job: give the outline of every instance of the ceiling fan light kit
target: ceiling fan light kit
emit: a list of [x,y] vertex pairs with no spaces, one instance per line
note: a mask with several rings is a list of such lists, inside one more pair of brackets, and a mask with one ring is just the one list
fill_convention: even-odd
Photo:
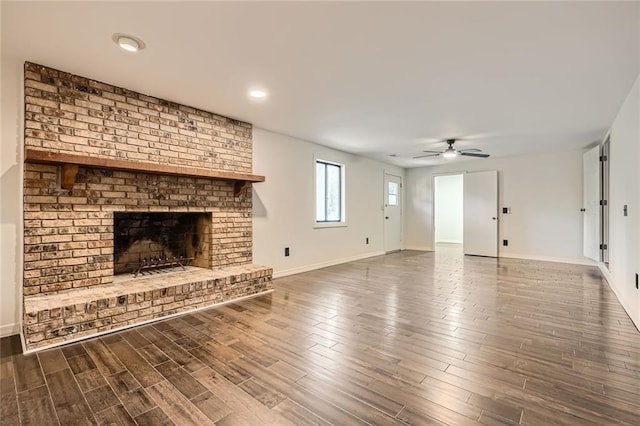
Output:
[[453,159],[457,157],[459,155],[458,154],[455,149],[454,149],[450,146],[442,153],[442,157],[446,159]]

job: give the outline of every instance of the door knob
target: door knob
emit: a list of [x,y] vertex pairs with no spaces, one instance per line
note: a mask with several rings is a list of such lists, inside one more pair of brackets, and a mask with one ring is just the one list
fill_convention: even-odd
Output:
[[389,217],[387,216],[385,216],[385,219],[389,219]]
[[496,220],[497,218],[496,217],[492,217],[492,220]]

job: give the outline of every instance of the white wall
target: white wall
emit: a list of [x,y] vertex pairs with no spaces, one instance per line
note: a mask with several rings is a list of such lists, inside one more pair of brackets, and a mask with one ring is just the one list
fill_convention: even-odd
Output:
[[435,197],[434,210],[435,238],[435,242],[459,243],[463,242],[463,174],[453,174],[455,175],[436,176],[434,181]]
[[405,247],[432,250],[433,235],[432,216],[432,194],[433,176],[438,174],[469,171],[498,170],[499,188],[499,207],[511,207],[511,214],[499,214],[499,240],[509,239],[508,247],[499,246],[499,256],[580,263],[591,263],[582,254],[582,162],[582,151],[570,151],[500,159],[489,159],[466,161],[454,161],[437,166],[411,169],[406,171],[405,204],[406,208],[405,235]]
[[[253,173],[266,176],[266,182],[253,185],[254,245],[254,263],[273,267],[277,277],[355,259],[384,253],[383,236],[383,173],[387,171],[400,176],[404,175],[403,169],[255,127],[253,133]],[[346,227],[324,228],[314,228],[314,155],[325,160],[346,164]],[[291,253],[289,257],[284,256],[284,247],[290,247]],[[368,236],[369,244],[364,243]]]
[[0,192],[0,337],[19,333],[19,319],[21,315],[22,251],[22,133],[23,110],[22,93],[22,63],[14,58],[2,56],[1,68],[1,104],[0,117],[1,121]]
[[[609,267],[608,281],[623,306],[638,328],[640,328],[640,290],[635,289],[635,274],[640,272],[640,125],[640,75],[611,127],[610,162],[610,185],[609,212],[610,216]],[[628,206],[628,217],[623,215],[624,204]]]

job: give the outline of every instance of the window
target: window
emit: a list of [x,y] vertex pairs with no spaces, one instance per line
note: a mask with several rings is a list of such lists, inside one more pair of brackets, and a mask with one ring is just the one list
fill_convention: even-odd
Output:
[[399,187],[398,183],[394,182],[388,182],[388,203],[386,203],[390,206],[397,206],[398,204],[398,187]]
[[329,162],[321,160],[316,160],[315,166],[316,180],[316,223],[341,223],[345,221],[344,195],[344,165]]

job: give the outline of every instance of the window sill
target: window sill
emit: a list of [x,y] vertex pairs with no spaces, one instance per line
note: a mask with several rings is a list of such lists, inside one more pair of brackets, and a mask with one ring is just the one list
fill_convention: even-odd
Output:
[[320,223],[316,222],[313,227],[314,229],[331,228],[346,227],[348,226],[346,222],[322,222]]

